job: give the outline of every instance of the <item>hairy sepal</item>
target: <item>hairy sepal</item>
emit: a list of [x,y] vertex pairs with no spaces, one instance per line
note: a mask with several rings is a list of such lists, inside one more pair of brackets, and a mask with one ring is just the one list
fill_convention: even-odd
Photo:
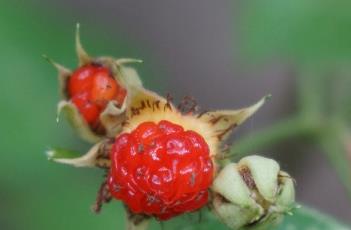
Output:
[[56,162],[59,163],[70,165],[76,167],[93,167],[108,168],[110,165],[110,161],[109,159],[104,152],[105,142],[101,142],[96,144],[85,154],[77,157],[77,153],[72,151],[61,148],[53,148],[47,151],[46,153],[48,157],[48,159]]
[[211,155],[214,156],[218,154],[221,146],[232,131],[250,117],[264,104],[268,97],[266,96],[253,105],[242,109],[234,110],[225,110],[211,111],[204,113],[187,113],[185,114],[178,110],[176,106],[174,106],[171,100],[163,97],[153,92],[140,87],[134,87],[132,91],[133,95],[128,108],[127,109],[127,117],[126,124],[123,128],[123,132],[130,132],[136,128],[140,124],[146,121],[149,121],[157,123],[162,120],[166,120],[182,126],[186,130],[191,130],[200,134],[206,141],[209,146]]

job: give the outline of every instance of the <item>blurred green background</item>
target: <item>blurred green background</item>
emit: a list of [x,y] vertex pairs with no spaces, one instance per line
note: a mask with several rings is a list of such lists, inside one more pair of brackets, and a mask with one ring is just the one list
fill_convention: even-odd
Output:
[[[240,156],[257,152],[278,158],[283,167],[297,179],[298,199],[350,224],[351,206],[347,193],[351,194],[350,154],[349,143],[349,128],[351,116],[351,79],[349,66],[351,54],[351,13],[351,1],[302,1],[222,1],[154,1],[142,3],[137,1],[42,1],[38,0],[22,1],[0,1],[0,65],[2,73],[0,79],[1,128],[0,183],[0,229],[122,229],[124,222],[121,205],[117,202],[105,206],[98,216],[89,211],[101,181],[102,172],[94,169],[77,169],[47,161],[44,151],[51,146],[60,146],[85,151],[90,147],[78,139],[64,120],[56,124],[56,103],[58,99],[56,71],[41,58],[41,54],[46,54],[58,62],[72,68],[77,64],[74,49],[74,31],[76,22],[80,22],[83,43],[91,54],[142,58],[146,63],[136,66],[146,86],[164,94],[169,92],[177,98],[191,94],[206,108],[226,108],[239,107],[249,104],[267,93],[273,93],[273,100],[234,136],[233,152]],[[209,217],[201,225],[197,225],[197,216],[178,218],[165,225],[165,229],[190,229],[196,225],[199,229],[219,225]],[[311,218],[300,213],[294,217],[289,217],[281,229],[285,229],[299,218],[300,224],[312,222]],[[316,229],[340,229],[321,224]],[[152,230],[161,227],[154,221]],[[297,229],[308,229],[300,225]]]

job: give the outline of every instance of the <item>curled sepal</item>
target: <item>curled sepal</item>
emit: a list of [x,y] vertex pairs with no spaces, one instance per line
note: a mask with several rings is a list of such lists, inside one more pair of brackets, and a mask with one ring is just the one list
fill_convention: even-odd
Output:
[[225,224],[233,230],[240,229],[259,229],[276,224],[282,219],[285,213],[289,213],[294,208],[295,196],[294,184],[292,178],[285,172],[281,171],[278,163],[273,160],[258,156],[248,156],[239,161],[239,163],[231,163],[226,165],[218,174],[212,185],[213,197],[212,205],[214,214]]
[[266,101],[266,100],[270,98],[270,95],[267,95],[253,105],[248,107],[236,110],[226,110],[210,111],[200,115],[200,119],[205,122],[210,124],[212,128],[213,132],[219,141],[223,141],[230,135],[234,128],[235,128],[241,124],[254,114]]
[[101,140],[101,136],[100,136],[93,131],[87,123],[79,112],[77,108],[74,104],[69,101],[68,101],[63,100],[58,103],[57,113],[58,121],[59,119],[60,114],[63,114],[69,122],[73,128],[82,139],[91,143],[95,143]]
[[[122,76],[124,77],[117,79],[124,82],[124,85],[128,86],[129,88],[136,87],[142,87],[142,82],[136,70],[135,69],[130,67],[124,66],[121,64],[117,64],[119,72],[120,72],[120,76]],[[119,60],[118,58],[117,61]]]
[[66,98],[67,93],[66,92],[66,85],[68,80],[72,73],[72,71],[65,67],[60,64],[57,63],[47,56],[43,54],[43,58],[46,60],[57,70],[58,74],[59,89],[60,95],[62,98]]
[[76,32],[75,39],[76,51],[78,59],[78,62],[79,66],[82,66],[92,62],[93,59],[91,58],[83,47],[81,43],[80,36],[80,25],[78,22],[76,25]]
[[126,212],[126,230],[147,230],[149,225],[150,219],[150,217],[146,215],[142,214],[135,214],[131,212],[128,208],[125,208]]
[[174,107],[169,101],[156,93],[145,89],[141,87],[134,87],[131,91],[132,95],[130,96],[129,106],[126,112],[127,116],[130,120],[136,117],[140,116],[143,120],[147,120],[147,117],[150,117],[151,121],[153,116],[160,116],[159,113],[163,114],[167,114],[167,109],[173,111]]
[[59,163],[71,165],[77,167],[92,167],[109,168],[110,164],[110,160],[108,157],[106,149],[107,141],[103,141],[96,144],[85,154],[81,155],[73,151],[68,150],[60,148],[52,148],[46,152],[48,159]]
[[102,125],[105,129],[106,136],[111,137],[113,137],[121,131],[123,122],[127,119],[126,118],[125,111],[127,103],[124,103],[121,108],[120,108],[116,106],[114,101],[110,101],[107,105],[105,109],[100,115],[100,121]]

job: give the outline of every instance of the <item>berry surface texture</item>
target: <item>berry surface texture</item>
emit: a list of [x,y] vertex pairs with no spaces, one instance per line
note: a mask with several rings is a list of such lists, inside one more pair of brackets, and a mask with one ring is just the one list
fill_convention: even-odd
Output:
[[157,123],[153,122],[143,122],[130,133],[123,133],[115,138],[110,154],[112,164],[110,170],[108,180],[110,192],[115,198],[123,201],[133,213],[140,213],[156,217],[160,220],[166,220],[182,213],[194,211],[206,205],[208,198],[208,189],[212,182],[213,178],[214,167],[210,154],[208,145],[202,136],[195,132],[190,130],[186,130],[181,126],[165,120],[162,120]]

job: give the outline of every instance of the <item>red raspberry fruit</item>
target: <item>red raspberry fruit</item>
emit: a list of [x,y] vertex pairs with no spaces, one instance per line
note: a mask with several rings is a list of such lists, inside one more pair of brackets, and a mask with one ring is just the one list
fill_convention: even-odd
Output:
[[174,216],[187,212],[194,211],[204,206],[208,200],[208,189],[212,182],[213,176],[213,164],[210,155],[208,146],[203,137],[194,131],[184,130],[182,126],[163,120],[157,124],[153,122],[146,122],[142,123],[130,133],[124,133],[118,136],[113,144],[110,156],[112,162],[108,179],[110,192],[115,198],[123,201],[133,213],[141,213],[156,217],[161,220],[166,220]]
[[112,100],[117,101],[118,105],[122,105],[127,92],[113,77],[108,68],[101,65],[93,64],[88,64],[75,70],[69,79],[68,84],[68,93],[71,99],[87,123],[91,125],[96,124],[98,121],[100,113],[104,110],[108,102]]

